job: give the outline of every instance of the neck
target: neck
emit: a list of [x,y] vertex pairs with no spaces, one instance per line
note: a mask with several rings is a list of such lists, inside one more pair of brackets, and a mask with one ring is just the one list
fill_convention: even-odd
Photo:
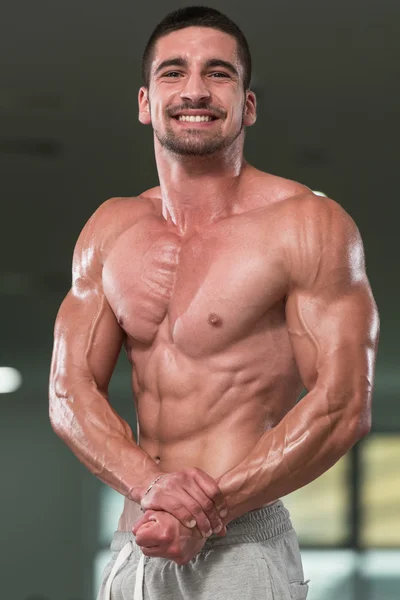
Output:
[[180,234],[187,234],[206,227],[214,221],[221,217],[232,213],[238,197],[238,190],[242,175],[247,166],[242,153],[242,144],[233,143],[230,148],[220,153],[204,157],[195,156],[191,157],[173,154],[160,145],[159,141],[155,137],[155,149],[156,161],[160,184],[163,217],[177,229]]

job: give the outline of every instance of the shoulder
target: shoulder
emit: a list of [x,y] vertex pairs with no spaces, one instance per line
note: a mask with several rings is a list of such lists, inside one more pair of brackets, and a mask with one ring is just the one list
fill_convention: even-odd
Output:
[[358,235],[358,229],[353,219],[339,203],[327,197],[319,196],[310,191],[289,197],[281,203],[279,208],[280,216],[282,220],[291,235],[295,234],[302,235],[312,236],[314,241],[322,242],[332,240],[337,234],[341,240],[354,237]]
[[248,164],[244,181],[246,195],[256,195],[260,200],[260,207],[272,205],[283,201],[289,198],[310,193],[312,193],[308,187],[296,181],[288,179],[272,174],[261,171]]
[[255,192],[265,199],[264,212],[268,220],[273,219],[275,224],[283,232],[287,233],[288,242],[296,243],[299,236],[307,236],[310,242],[323,243],[324,239],[333,238],[333,232],[337,233],[338,239],[359,238],[359,233],[356,225],[351,217],[339,203],[332,199],[325,196],[318,195],[302,183],[254,170],[250,176],[251,184],[249,188],[250,194]]
[[352,277],[358,278],[365,270],[363,245],[360,233],[354,221],[339,203],[329,198],[315,195],[313,192],[291,197],[284,201],[281,206],[280,223],[288,267],[293,279],[309,283],[334,270],[346,272]]
[[78,238],[74,251],[74,263],[87,263],[90,256],[90,262],[96,262],[100,265],[104,263],[105,258],[110,248],[118,237],[125,231],[131,227],[140,219],[157,212],[157,207],[155,202],[144,194],[136,197],[114,197],[110,198],[101,204],[93,213],[84,226]]
[[144,194],[136,197],[114,197],[107,200],[98,207],[89,219],[82,230],[81,237],[93,236],[97,239],[103,239],[115,236],[131,226],[139,219],[148,215],[157,213],[158,209],[156,200]]
[[136,197],[114,197],[110,198],[101,204],[95,211],[89,219],[85,227],[89,226],[91,228],[111,230],[127,219],[131,221],[143,215],[156,211],[155,205],[150,198],[144,194]]

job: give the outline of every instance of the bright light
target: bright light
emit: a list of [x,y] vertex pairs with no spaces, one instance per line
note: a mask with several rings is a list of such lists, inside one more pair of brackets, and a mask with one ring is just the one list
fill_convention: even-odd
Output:
[[21,373],[17,370],[13,368],[9,367],[0,367],[0,393],[10,393],[14,392],[21,386],[22,382],[22,377]]
[[324,193],[320,191],[314,191],[313,189],[313,193],[319,196],[327,197],[328,196]]

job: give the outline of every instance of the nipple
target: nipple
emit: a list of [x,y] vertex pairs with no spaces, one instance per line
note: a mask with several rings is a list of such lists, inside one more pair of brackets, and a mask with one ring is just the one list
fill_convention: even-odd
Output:
[[218,327],[222,325],[222,320],[220,316],[215,313],[210,313],[208,319],[208,323],[215,327]]
[[160,461],[160,457],[158,456],[155,457],[155,462],[158,464]]

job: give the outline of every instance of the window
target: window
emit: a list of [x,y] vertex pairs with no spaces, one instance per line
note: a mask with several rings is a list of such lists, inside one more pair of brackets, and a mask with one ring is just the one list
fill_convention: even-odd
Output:
[[361,545],[365,547],[400,547],[400,436],[374,434],[367,437],[362,445],[361,460],[362,477],[361,490],[361,500],[363,520],[361,530]]
[[317,546],[338,546],[346,544],[349,540],[350,532],[348,521],[350,498],[350,492],[348,484],[349,474],[349,456],[344,456],[329,470],[313,482],[285,497],[283,501],[290,512],[294,527],[302,545]]

